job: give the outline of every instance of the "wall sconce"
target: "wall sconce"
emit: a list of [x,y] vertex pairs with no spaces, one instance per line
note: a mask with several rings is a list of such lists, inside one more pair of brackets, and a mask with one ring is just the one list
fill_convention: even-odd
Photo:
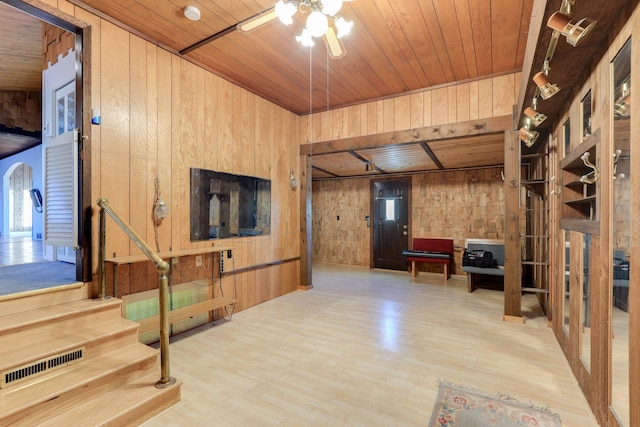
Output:
[[531,123],[534,127],[538,127],[543,121],[547,119],[547,116],[543,114],[538,112],[532,107],[527,107],[524,111],[524,113],[528,118],[531,122]]
[[298,186],[298,182],[293,172],[290,173],[289,182],[292,189],[292,190],[296,190]]
[[376,166],[374,161],[372,160],[365,163],[365,172],[369,172],[374,171],[376,170]]
[[542,72],[538,72],[533,76],[533,80],[540,90],[540,94],[543,99],[548,99],[557,93],[561,89],[555,84],[551,84],[547,75]]
[[194,6],[189,5],[184,8],[183,13],[185,17],[193,21],[199,21],[201,17],[201,13],[199,9],[195,6]]
[[154,218],[157,221],[164,219],[168,216],[169,212],[169,208],[168,206],[161,197],[158,197],[155,204],[153,212]]
[[575,21],[571,19],[571,17],[559,12],[555,12],[550,17],[547,23],[547,26],[559,32],[566,37],[566,42],[575,47],[580,43],[592,29],[595,25],[596,21],[586,18]]

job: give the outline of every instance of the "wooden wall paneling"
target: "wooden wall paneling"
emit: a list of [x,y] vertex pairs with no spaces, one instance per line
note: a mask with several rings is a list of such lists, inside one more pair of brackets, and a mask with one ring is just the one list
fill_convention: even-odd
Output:
[[285,262],[282,266],[281,276],[282,278],[282,293],[286,294],[297,290],[299,281],[300,273],[300,268],[299,261],[291,261]]
[[424,94],[423,108],[424,125],[425,127],[433,125],[432,110],[432,95],[431,91],[425,91]]
[[218,134],[217,129],[218,119],[217,115],[218,111],[217,105],[218,93],[218,77],[208,72],[205,77],[205,82],[204,91],[206,95],[204,107],[204,146],[203,159],[207,170],[219,171],[218,160]]
[[146,61],[146,71],[147,81],[143,82],[146,88],[146,109],[145,113],[146,119],[145,127],[146,133],[146,170],[145,209],[138,214],[146,216],[146,230],[141,231],[146,237],[147,243],[155,250],[159,251],[160,249],[156,242],[154,230],[154,222],[153,214],[155,199],[155,179],[158,174],[158,51],[157,47],[149,43],[145,43]]
[[504,135],[505,141],[505,160],[504,164],[505,186],[505,261],[504,288],[504,320],[511,321],[522,321],[521,300],[521,265],[520,234],[519,230],[520,218],[519,196],[520,190],[520,139],[515,131],[505,131]]
[[447,123],[449,122],[448,109],[448,90],[445,86],[445,88],[437,89],[431,91],[432,99],[432,125],[437,125]]
[[367,135],[368,121],[368,106],[365,102],[365,104],[361,104],[357,107],[359,107],[360,115],[360,135]]
[[456,118],[455,122],[459,122],[466,121],[470,120],[470,83],[465,83],[457,86],[456,91],[456,99],[455,103],[456,109]]
[[173,176],[173,180],[177,180],[180,184],[175,195],[179,198],[181,207],[175,214],[180,223],[180,229],[178,239],[179,249],[185,249],[191,246],[190,237],[190,215],[188,207],[190,203],[190,177],[189,168],[193,166],[199,166],[199,156],[197,152],[200,145],[198,140],[199,116],[197,112],[201,109],[198,82],[198,67],[185,61],[180,62],[180,90],[181,94],[179,115],[177,124],[180,130],[178,157],[171,160],[178,166],[178,176]]
[[149,289],[157,288],[157,284],[152,281],[151,286],[148,286],[147,279],[148,275],[147,262],[141,262],[139,263],[135,263],[130,265],[130,293],[136,293],[145,291]]
[[379,100],[368,103],[368,107],[367,114],[368,125],[367,134],[370,135],[384,132],[384,108],[383,101]]
[[171,164],[171,191],[172,195],[171,206],[171,233],[170,250],[180,250],[181,226],[180,214],[182,203],[180,196],[181,186],[182,184],[180,180],[181,172],[179,160],[180,156],[180,138],[181,96],[181,60],[176,56],[172,55],[171,60],[171,94],[172,108],[171,117],[172,121],[171,128],[171,155],[169,159]]
[[[129,170],[129,187],[128,191],[129,199],[129,224],[144,240],[153,245],[153,241],[146,235],[147,227],[147,219],[151,216],[147,208],[147,179],[148,175],[147,164],[147,156],[151,153],[147,144],[147,101],[148,97],[146,81],[150,78],[147,74],[147,63],[146,46],[147,42],[135,36],[131,36],[129,54],[129,77],[130,81],[129,88],[130,109],[129,114],[130,125],[129,132],[129,161],[131,166]],[[129,249],[131,254],[139,254],[139,249],[136,243],[129,239]],[[135,293],[141,291],[133,287]],[[146,288],[146,281],[143,287]]]
[[[131,265],[129,264],[118,266],[116,273],[116,288],[117,298],[133,293],[131,289]],[[113,282],[107,282],[107,288],[111,288]]]
[[331,140],[334,133],[333,122],[333,111],[321,111],[313,120],[319,120],[320,124],[320,132],[319,139],[314,139],[314,141],[324,140]]
[[291,221],[291,210],[297,208],[297,204],[293,206],[291,198],[293,191],[289,184],[289,176],[292,171],[292,167],[289,155],[289,148],[292,137],[291,120],[292,118],[289,112],[279,108],[281,115],[280,128],[281,130],[280,137],[277,142],[280,154],[278,162],[279,168],[278,185],[280,189],[281,205],[281,217],[278,222],[282,225],[279,237],[280,253],[280,259],[288,257],[289,241]]
[[281,141],[282,135],[281,131],[282,121],[282,112],[279,107],[275,106],[274,104],[270,104],[270,121],[271,125],[269,129],[270,151],[270,156],[272,168],[271,173],[272,184],[271,203],[272,211],[271,238],[273,242],[274,258],[281,259],[281,248],[280,244],[281,240],[283,212],[285,208],[282,197],[283,191],[281,180],[283,168],[282,149]]
[[[101,145],[101,160],[104,166],[101,170],[101,189],[102,197],[106,197],[115,211],[119,213],[125,221],[129,221],[129,150],[130,146],[129,141],[130,122],[129,103],[130,99],[129,86],[130,37],[128,33],[109,23],[103,21],[100,51],[102,56],[110,60],[101,62],[101,79],[102,101],[101,111],[102,119],[101,130],[103,139],[110,143]],[[111,221],[107,219],[107,254],[115,253],[119,256],[129,255],[129,238]],[[117,169],[112,165],[118,165]]]
[[469,120],[475,120],[479,118],[479,85],[478,81],[474,81],[469,83]]
[[345,115],[345,110],[346,109],[342,108],[331,110],[330,117],[331,115],[331,123],[332,139],[339,139],[346,135],[346,132],[344,132],[344,127],[348,125],[348,119]]
[[266,107],[267,101],[257,96],[253,98],[254,104],[254,128],[253,126],[254,136],[253,138],[254,142],[253,146],[254,168],[253,175],[262,178],[269,178],[270,175],[268,170],[269,166],[268,162],[269,158],[265,159],[267,150],[267,145],[266,141],[268,122],[268,110]]
[[424,92],[419,92],[411,94],[410,99],[410,118],[409,127],[411,128],[424,127]]
[[494,116],[493,103],[493,79],[483,79],[478,82],[478,92],[479,104],[478,108],[479,118],[485,118]]
[[173,100],[172,81],[173,70],[171,54],[161,49],[157,49],[158,57],[157,84],[158,99],[157,106],[157,127],[158,131],[157,144],[157,173],[159,177],[161,194],[166,204],[171,207],[169,216],[158,225],[158,240],[161,251],[167,251],[171,249],[172,243],[172,225],[178,215],[173,202],[172,155],[173,138],[172,131],[173,126],[172,107]]
[[218,96],[217,100],[218,108],[218,133],[217,137],[218,141],[218,164],[221,172],[233,172],[233,135],[232,131],[233,115],[233,88],[232,84],[221,78],[218,81]]
[[58,0],[57,4],[57,8],[62,12],[66,13],[72,16],[74,15],[75,7],[75,5],[65,0]]
[[361,109],[361,105],[356,105],[347,107],[347,129],[346,136],[349,137],[357,136],[361,135],[362,125]]
[[406,95],[393,98],[393,130],[403,130],[408,129],[412,127],[411,122],[411,95]]
[[458,87],[454,85],[446,87],[447,93],[447,107],[448,111],[447,114],[448,118],[446,123],[456,123],[457,105],[458,101],[457,97]]
[[256,305],[267,301],[273,298],[275,294],[273,287],[272,268],[263,268],[255,270],[255,303]]
[[511,114],[513,110],[515,95],[515,78],[513,74],[509,74],[493,78],[493,103],[492,114],[493,116]]

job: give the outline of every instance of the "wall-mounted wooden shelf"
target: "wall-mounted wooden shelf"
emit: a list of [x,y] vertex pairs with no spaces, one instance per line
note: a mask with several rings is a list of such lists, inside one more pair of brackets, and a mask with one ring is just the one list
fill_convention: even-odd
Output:
[[581,178],[594,170],[586,165],[581,157],[586,153],[589,153],[589,161],[598,166],[598,155],[600,136],[600,128],[593,133],[585,138],[583,142],[566,156],[560,163],[560,167],[562,171],[562,179],[563,185],[562,198],[563,204],[562,209],[561,222],[568,226],[579,226],[582,230],[585,226],[573,220],[584,221],[593,221],[598,219],[597,204],[598,206],[597,183],[582,182]]

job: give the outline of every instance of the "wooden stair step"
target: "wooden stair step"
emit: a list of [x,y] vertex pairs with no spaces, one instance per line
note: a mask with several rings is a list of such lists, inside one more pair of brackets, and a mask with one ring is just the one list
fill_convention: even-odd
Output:
[[53,335],[38,328],[33,328],[25,331],[21,334],[13,334],[3,337],[2,344],[0,348],[0,372],[5,372],[16,367],[23,366],[36,361],[80,347],[85,347],[85,358],[95,357],[108,351],[138,342],[137,324],[126,319],[119,317],[111,320],[100,322],[84,327],[61,331]]
[[[44,325],[50,329],[52,334],[58,332],[60,327],[58,322],[71,319],[73,328],[77,328],[84,325],[114,318],[114,311],[119,317],[121,310],[121,300],[113,298],[104,300],[83,300],[45,307],[40,309],[0,316],[0,335],[19,332],[28,328],[36,326],[40,324]],[[91,317],[85,316],[91,313]]]
[[[160,376],[158,365],[159,354],[157,350],[139,343],[136,343],[104,354],[92,359],[73,364],[50,373],[35,377],[2,389],[2,399],[0,399],[0,425],[11,425],[15,423],[22,425],[35,425],[41,422],[46,422],[53,414],[66,413],[87,400],[115,390],[117,394],[121,387],[143,376],[152,375],[158,380]],[[100,406],[105,404],[98,399],[93,405]]]
[[50,427],[67,427],[71,425],[87,425],[109,427],[131,426],[140,424],[180,401],[181,381],[177,381],[174,385],[163,389],[154,387],[159,378],[157,375],[149,374],[125,385],[117,390],[111,391],[74,407],[72,411],[56,412],[54,416],[47,419],[39,425]]
[[75,301],[84,300],[88,299],[89,286],[81,282],[77,283],[15,294],[0,296],[0,312],[3,316],[28,311]]

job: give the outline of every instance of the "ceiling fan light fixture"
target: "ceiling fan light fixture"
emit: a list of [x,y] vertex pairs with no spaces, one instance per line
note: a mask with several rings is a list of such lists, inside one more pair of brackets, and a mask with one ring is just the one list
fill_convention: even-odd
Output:
[[306,47],[313,47],[315,44],[309,31],[305,28],[300,36],[296,36],[296,41],[302,45]]
[[290,25],[293,21],[293,17],[297,11],[297,8],[295,4],[291,2],[284,2],[283,0],[279,0],[275,6],[275,12],[281,22],[286,25]]
[[328,20],[327,16],[320,11],[317,10],[310,13],[306,21],[306,28],[309,32],[311,36],[315,37],[319,37],[323,36],[326,32],[328,27]]
[[201,16],[201,12],[200,11],[196,6],[189,5],[184,8],[183,13],[185,17],[193,21],[196,21],[200,20]]
[[343,0],[322,0],[322,13],[329,16],[333,16],[337,14],[341,9],[343,5]]
[[335,25],[338,31],[337,38],[341,38],[349,34],[353,26],[353,21],[347,21],[342,17],[340,17],[335,20]]

